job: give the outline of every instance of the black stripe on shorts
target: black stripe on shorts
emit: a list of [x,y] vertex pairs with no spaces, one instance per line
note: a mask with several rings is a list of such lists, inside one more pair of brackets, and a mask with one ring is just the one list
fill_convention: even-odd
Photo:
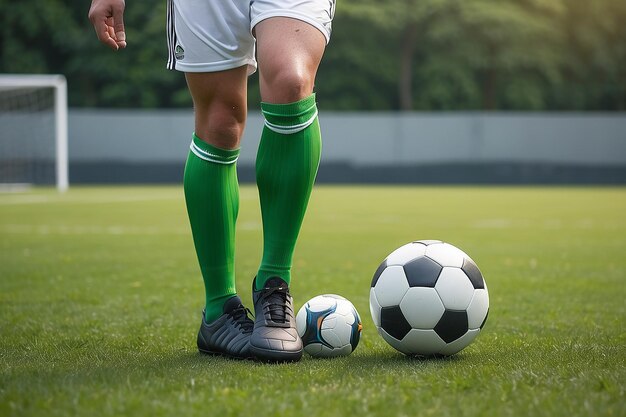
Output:
[[175,50],[177,42],[177,38],[175,30],[174,17],[175,16],[174,9],[174,0],[167,0],[167,9],[166,26],[167,40],[168,52],[167,69],[172,70],[176,70],[176,63]]

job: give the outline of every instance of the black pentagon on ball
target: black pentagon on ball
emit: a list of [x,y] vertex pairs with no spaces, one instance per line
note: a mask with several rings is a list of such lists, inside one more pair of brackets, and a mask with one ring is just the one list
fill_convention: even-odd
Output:
[[402,340],[411,329],[411,326],[404,316],[399,306],[394,306],[392,307],[385,307],[381,308],[381,328],[387,333],[398,340]]
[[421,256],[403,265],[405,274],[410,287],[434,287],[442,269],[442,266],[430,258],[425,256]]
[[472,260],[468,258],[464,258],[463,264],[462,268],[461,268],[468,277],[473,285],[474,289],[483,289],[485,288],[484,284],[484,280],[482,275],[478,267]]
[[449,343],[463,336],[468,330],[468,317],[466,311],[458,311],[446,310],[437,324],[434,329],[437,334],[447,343]]
[[387,266],[387,260],[385,259],[379,266],[375,272],[371,283],[371,287],[373,288],[376,284],[380,276]]

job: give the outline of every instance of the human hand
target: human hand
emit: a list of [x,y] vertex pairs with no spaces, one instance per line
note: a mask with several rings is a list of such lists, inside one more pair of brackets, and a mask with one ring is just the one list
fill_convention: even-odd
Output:
[[125,6],[125,0],[92,0],[88,16],[93,25],[99,40],[106,45],[115,50],[126,47],[126,41],[123,17]]

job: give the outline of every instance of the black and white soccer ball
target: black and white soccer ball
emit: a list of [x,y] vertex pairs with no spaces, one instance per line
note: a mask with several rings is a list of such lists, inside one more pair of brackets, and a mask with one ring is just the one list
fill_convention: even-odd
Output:
[[382,262],[373,276],[370,292],[370,312],[379,333],[393,348],[407,355],[435,356],[440,355],[446,356],[455,354],[470,344],[480,332],[486,321],[489,309],[489,297],[486,283],[476,263],[465,253],[451,244],[433,240],[423,240],[409,243],[395,250]]
[[304,350],[314,357],[332,357],[348,355],[355,350],[359,342],[362,328],[360,316],[352,303],[343,297],[333,294],[315,296],[301,307],[296,317],[296,328],[303,342]]

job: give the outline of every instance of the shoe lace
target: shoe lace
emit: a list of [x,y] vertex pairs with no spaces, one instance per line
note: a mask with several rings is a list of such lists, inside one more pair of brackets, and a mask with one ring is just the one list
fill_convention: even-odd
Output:
[[287,307],[287,298],[289,291],[287,286],[277,286],[279,287],[266,288],[261,295],[264,308],[264,314],[269,315],[271,320],[277,323],[284,323],[288,320],[287,316],[292,314]]
[[241,305],[232,310],[230,314],[236,325],[238,325],[244,333],[251,333],[253,329],[254,323],[249,316],[253,316],[251,311],[247,308]]

